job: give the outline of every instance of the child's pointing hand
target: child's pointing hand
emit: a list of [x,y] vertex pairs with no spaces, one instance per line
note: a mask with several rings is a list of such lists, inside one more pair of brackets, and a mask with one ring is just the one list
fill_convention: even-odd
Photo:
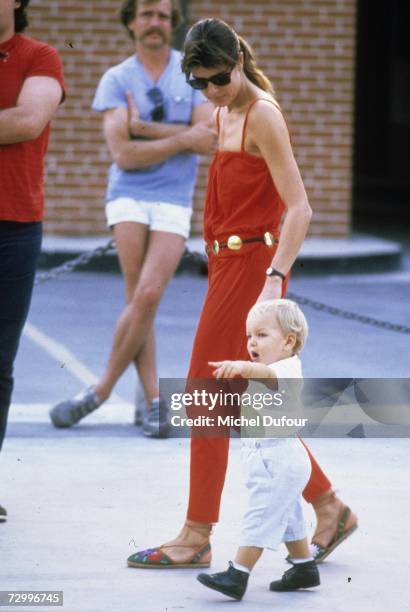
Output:
[[212,362],[208,362],[209,365],[216,368],[213,372],[214,377],[218,379],[225,378],[231,379],[239,376],[243,378],[248,378],[250,374],[250,369],[251,363],[246,361],[236,361],[224,360],[226,361]]

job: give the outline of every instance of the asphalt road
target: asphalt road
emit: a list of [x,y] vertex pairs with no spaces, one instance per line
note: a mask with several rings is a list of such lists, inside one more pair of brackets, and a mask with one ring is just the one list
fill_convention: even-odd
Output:
[[[57,342],[67,349],[96,375],[101,373],[109,351],[115,322],[123,306],[123,291],[121,277],[114,274],[76,273],[36,286],[28,322],[45,336],[43,347],[24,334],[16,365],[16,381],[14,402],[53,403],[78,390],[78,379],[67,372],[66,364],[51,355],[52,351],[47,345],[47,339]],[[409,336],[344,319],[304,307],[310,329],[309,339],[303,353],[304,376],[309,377],[407,377],[409,372]],[[293,293],[365,315],[401,324],[410,324],[410,271],[383,274],[318,277],[305,280],[295,278],[288,289]],[[191,276],[178,276],[169,284],[160,307],[156,323],[158,346],[159,374],[163,377],[184,377],[187,369],[193,337],[201,306],[206,290],[206,278]],[[131,402],[134,392],[132,368],[117,385],[118,395]]]

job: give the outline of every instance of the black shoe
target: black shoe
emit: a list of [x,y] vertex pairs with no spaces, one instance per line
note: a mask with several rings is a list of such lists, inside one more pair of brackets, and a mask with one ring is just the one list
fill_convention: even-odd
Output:
[[0,522],[5,522],[7,519],[7,512],[5,508],[0,505]]
[[271,591],[291,591],[303,588],[308,588],[320,585],[320,576],[315,561],[307,561],[309,562],[295,564],[295,565],[284,573],[281,579],[276,581],[271,582],[269,587]]
[[241,571],[234,568],[232,562],[229,562],[229,567],[226,571],[213,574],[202,573],[197,576],[197,580],[203,585],[220,592],[236,600],[241,600],[246,590],[249,574]]

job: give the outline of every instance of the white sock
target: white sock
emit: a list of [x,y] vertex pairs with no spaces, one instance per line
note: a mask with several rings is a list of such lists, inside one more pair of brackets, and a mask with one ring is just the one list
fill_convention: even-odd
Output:
[[291,557],[290,559],[293,564],[300,564],[308,562],[313,561],[313,557],[311,556],[307,558],[293,558]]
[[233,562],[233,566],[236,570],[244,572],[248,574],[250,574],[250,572],[251,570],[247,567],[240,564],[236,562]]
[[153,398],[151,402],[152,403],[159,403],[160,401],[160,397],[158,396],[154,398]]

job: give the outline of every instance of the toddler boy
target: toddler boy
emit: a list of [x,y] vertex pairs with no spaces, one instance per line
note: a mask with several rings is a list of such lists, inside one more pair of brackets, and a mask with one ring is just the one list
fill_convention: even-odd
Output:
[[[242,438],[242,459],[249,496],[249,503],[243,521],[240,543],[234,562],[229,562],[228,571],[212,574],[200,573],[197,579],[204,585],[240,601],[245,593],[250,573],[265,548],[275,549],[284,541],[289,552],[292,568],[285,572],[280,580],[273,581],[270,585],[271,591],[290,591],[320,585],[318,569],[309,549],[303,516],[301,495],[310,477],[311,465],[305,448],[296,436],[272,438]],[[215,367],[214,376],[220,378],[264,379],[269,388],[283,389],[281,380],[302,378],[301,362],[298,356],[303,347],[308,331],[306,320],[296,303],[286,299],[278,299],[256,303],[247,316],[246,330],[248,341],[247,348],[251,361],[233,361],[209,362]]]

